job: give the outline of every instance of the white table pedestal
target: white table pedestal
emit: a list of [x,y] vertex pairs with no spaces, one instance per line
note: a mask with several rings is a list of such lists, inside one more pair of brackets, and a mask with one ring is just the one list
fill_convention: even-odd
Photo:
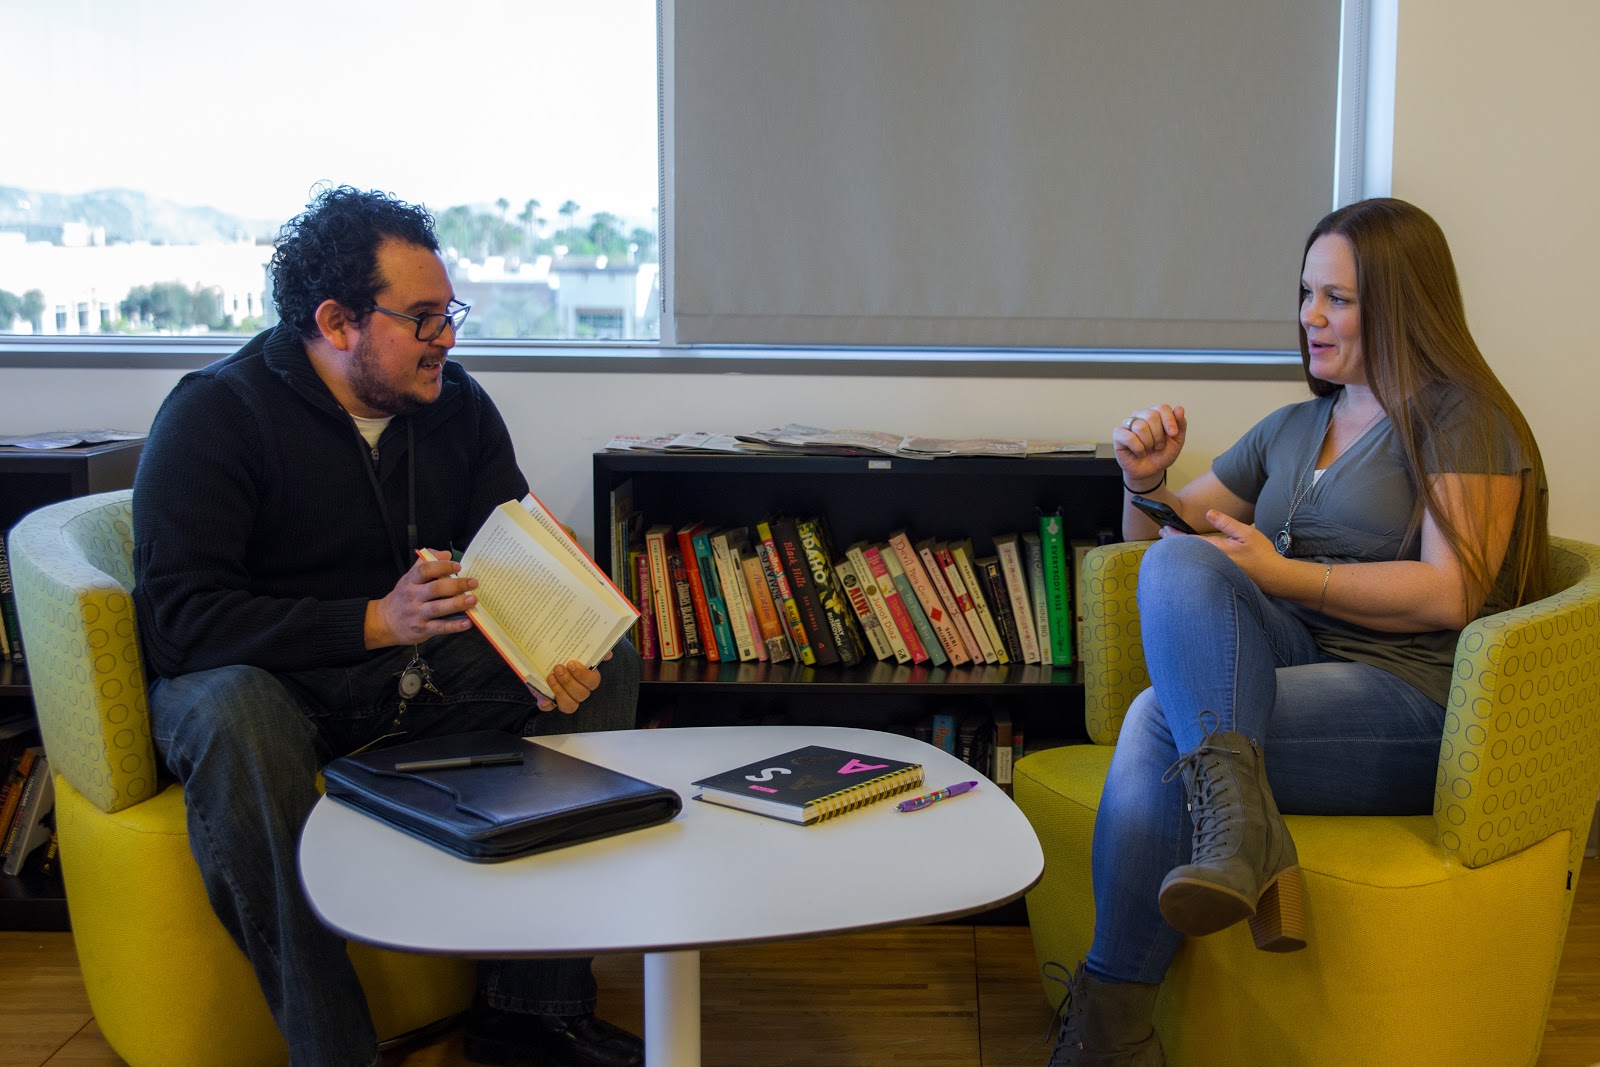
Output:
[[643,965],[646,1067],[701,1067],[700,951],[645,953]]

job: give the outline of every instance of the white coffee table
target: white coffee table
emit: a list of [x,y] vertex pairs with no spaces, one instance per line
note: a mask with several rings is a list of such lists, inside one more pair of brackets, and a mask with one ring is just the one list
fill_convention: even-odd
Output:
[[316,804],[299,845],[302,880],[313,907],[330,927],[353,940],[404,951],[471,957],[530,957],[644,952],[646,1050],[650,1066],[694,1067],[700,1063],[700,949],[814,937],[964,916],[1014,900],[1040,879],[1044,857],[1030,825],[1008,796],[986,779],[974,791],[913,813],[901,813],[884,800],[809,828],[693,800],[692,780],[805,745],[816,744],[924,764],[927,791],[980,776],[950,755],[917,740],[888,733],[843,727],[760,726],[646,730],[539,737],[540,743],[676,790],[684,797],[684,811],[670,823],[496,865],[466,862],[326,798]]

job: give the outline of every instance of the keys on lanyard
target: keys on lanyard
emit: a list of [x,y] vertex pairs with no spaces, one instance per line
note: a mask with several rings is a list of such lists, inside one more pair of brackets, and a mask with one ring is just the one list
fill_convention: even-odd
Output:
[[445,695],[434,683],[431,668],[421,654],[419,646],[414,646],[414,653],[412,658],[398,674],[397,688],[400,699],[394,724],[398,727],[410,701],[418,696],[424,689],[441,698]]

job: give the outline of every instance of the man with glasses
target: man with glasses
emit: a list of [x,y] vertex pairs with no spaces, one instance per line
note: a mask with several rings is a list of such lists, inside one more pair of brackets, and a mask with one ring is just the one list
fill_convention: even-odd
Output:
[[[478,584],[447,557],[468,542],[492,509],[527,492],[504,420],[478,382],[447,358],[470,309],[455,299],[428,213],[385,194],[328,188],[281,233],[270,271],[281,322],[226,359],[182,378],[158,412],[134,482],[135,604],[147,670],[153,740],[166,769],[184,783],[191,845],[216,913],[250,960],[296,1067],[366,1067],[381,1060],[364,995],[340,940],[315,919],[299,885],[295,858],[299,832],[317,798],[315,774],[329,759],[375,745],[486,728],[528,734],[634,727],[638,655],[624,641],[598,672],[573,661],[552,672],[553,702],[526,687],[463,615]],[[594,1017],[595,983],[587,960],[491,961],[480,966],[480,997],[467,1026],[466,1055],[477,1062],[615,1066],[643,1063],[639,1039]],[[446,558],[423,563],[421,547]],[[529,907],[561,907],[561,901],[530,901]]]

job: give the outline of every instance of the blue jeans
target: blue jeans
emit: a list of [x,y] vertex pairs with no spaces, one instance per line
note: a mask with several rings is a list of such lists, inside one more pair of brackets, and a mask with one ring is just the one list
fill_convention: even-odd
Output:
[[1150,547],[1141,565],[1138,582],[1139,617],[1152,686],[1134,699],[1119,736],[1095,823],[1091,862],[1097,923],[1086,969],[1102,981],[1160,983],[1183,937],[1165,922],[1157,907],[1160,884],[1171,868],[1189,862],[1192,832],[1181,781],[1162,782],[1166,769],[1203,739],[1200,712],[1213,711],[1222,731],[1236,731],[1262,744],[1270,787],[1282,812],[1296,814],[1425,814],[1431,812],[1445,710],[1408,683],[1374,666],[1328,657],[1298,618],[1260,590],[1224,553],[1200,537],[1166,538]]
[[[254,969],[276,1023],[286,1038],[293,1067],[364,1067],[379,1061],[376,1039],[365,997],[341,940],[314,916],[300,886],[296,859],[299,834],[318,796],[314,781],[322,764],[370,745],[483,729],[500,729],[524,735],[634,728],[639,675],[639,657],[624,639],[601,669],[602,685],[571,715],[537,712],[531,694],[481,635],[474,630],[431,640],[421,648],[442,697],[425,690],[399,711],[398,675],[414,654],[410,646],[385,650],[356,666],[275,673],[248,666],[230,666],[157,681],[150,692],[151,735],[166,768],[184,784],[190,842],[213,908]],[[545,1014],[592,1012],[597,991],[588,959],[487,961],[479,967],[479,989],[493,1008]]]

